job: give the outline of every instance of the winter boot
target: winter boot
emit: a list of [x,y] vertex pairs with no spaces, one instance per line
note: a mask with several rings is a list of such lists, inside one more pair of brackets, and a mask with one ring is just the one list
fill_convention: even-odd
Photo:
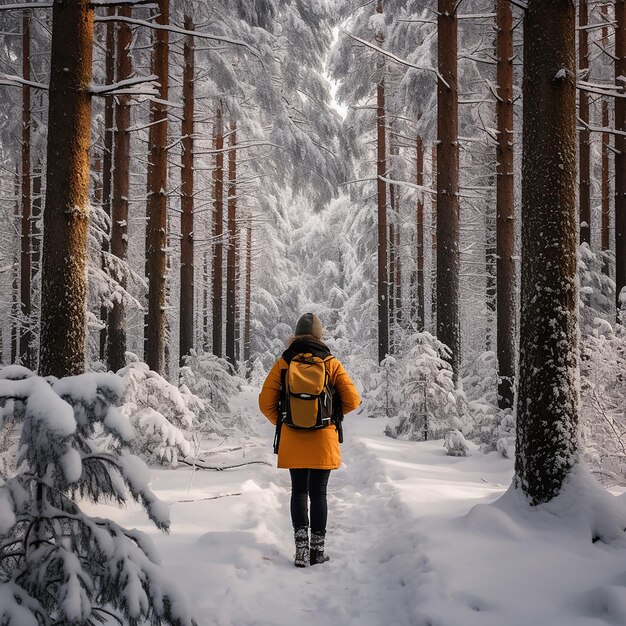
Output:
[[294,564],[297,567],[305,567],[309,566],[309,542],[308,527],[299,527],[294,529],[295,544],[296,550]]
[[324,563],[330,560],[330,557],[324,554],[325,533],[319,533],[311,532],[310,553],[310,563],[311,565]]

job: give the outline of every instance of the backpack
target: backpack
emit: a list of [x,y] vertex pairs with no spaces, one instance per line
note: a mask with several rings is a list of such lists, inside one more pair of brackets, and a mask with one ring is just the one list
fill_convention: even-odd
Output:
[[279,416],[277,421],[274,442],[274,453],[278,453],[282,425],[299,430],[313,430],[328,427],[332,422],[336,426],[340,444],[343,440],[341,402],[329,376],[326,363],[335,357],[327,353],[315,354],[311,352],[293,354],[283,354],[289,366],[281,371],[281,388],[279,400]]
[[309,430],[324,428],[330,425],[333,415],[333,401],[334,389],[327,370],[326,363],[334,357],[328,356],[324,358],[310,353],[302,353],[294,356],[288,364],[288,368],[281,373],[281,385],[282,399],[280,409],[282,423],[294,429]]

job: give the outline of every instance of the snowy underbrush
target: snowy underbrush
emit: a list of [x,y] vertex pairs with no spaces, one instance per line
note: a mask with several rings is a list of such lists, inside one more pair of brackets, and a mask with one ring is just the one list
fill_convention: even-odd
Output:
[[464,437],[472,432],[472,423],[467,408],[467,401],[464,392],[455,386],[452,369],[447,360],[449,349],[426,331],[415,336],[415,344],[403,358],[388,357],[381,363],[378,385],[367,394],[367,410],[373,416],[383,415],[394,416],[384,430],[389,437],[419,441],[442,438],[451,430],[455,430]]
[[138,435],[133,441],[133,451],[148,460],[168,465],[175,466],[179,459],[189,456],[192,451],[191,443],[193,432],[198,422],[197,414],[204,406],[201,400],[186,390],[182,390],[170,383],[156,372],[149,369],[148,365],[139,361],[134,355],[127,353],[128,365],[117,372],[123,386],[122,405],[120,409],[122,413],[136,429]]
[[626,330],[622,324],[613,327],[606,321],[600,318],[595,318],[593,326],[583,338],[581,357],[582,426],[581,430],[586,460],[599,479],[608,484],[622,483],[626,482]]
[[255,435],[256,431],[250,421],[248,416],[239,411],[233,411],[233,401],[241,391],[245,381],[234,372],[232,367],[226,360],[209,353],[199,352],[192,350],[190,355],[185,358],[185,365],[179,370],[179,382],[181,390],[199,399],[203,407],[199,424],[199,429],[202,434],[211,438],[244,435]]
[[[133,427],[117,407],[124,391],[123,380],[116,375],[93,373],[59,379],[39,377],[24,369],[13,367],[0,370],[0,430],[8,420],[20,425],[19,453],[15,470],[0,483],[0,623],[27,626],[106,623],[112,617],[117,623],[134,624],[142,623],[188,625],[195,623],[179,593],[164,576],[158,566],[159,558],[150,539],[138,530],[130,531],[108,519],[91,517],[83,512],[80,504],[85,501],[124,504],[133,500],[142,507],[156,527],[163,531],[169,530],[169,509],[150,491],[148,468],[129,449],[135,435]],[[103,452],[98,442],[102,432],[115,442],[115,452]]]

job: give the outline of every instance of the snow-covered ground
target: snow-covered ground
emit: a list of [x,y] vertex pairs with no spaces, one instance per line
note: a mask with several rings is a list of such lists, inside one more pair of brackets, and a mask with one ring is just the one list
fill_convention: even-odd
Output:
[[[242,626],[319,625],[346,626],[579,626],[626,623],[626,539],[593,543],[587,513],[566,510],[567,502],[576,501],[576,493],[559,508],[529,511],[512,493],[502,497],[511,482],[513,463],[496,454],[482,455],[474,446],[470,458],[447,457],[441,442],[415,443],[392,440],[383,435],[384,421],[351,415],[346,418],[342,468],[332,473],[329,488],[328,564],[300,570],[293,567],[293,541],[288,508],[289,490],[288,472],[275,469],[271,450],[272,428],[256,410],[257,389],[247,388],[235,402],[258,426],[259,437],[208,444],[202,455],[208,465],[222,466],[255,461],[267,462],[219,472],[180,467],[175,470],[154,470],[152,488],[171,507],[172,523],[170,535],[160,535],[139,510],[99,506],[99,512],[150,534],[159,548],[165,569],[185,590],[201,624]],[[612,496],[615,511],[626,521],[624,498]],[[584,504],[594,500],[581,495]]]

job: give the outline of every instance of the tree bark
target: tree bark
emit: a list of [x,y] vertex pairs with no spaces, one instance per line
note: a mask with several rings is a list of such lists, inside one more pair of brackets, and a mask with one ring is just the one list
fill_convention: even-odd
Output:
[[[169,39],[168,30],[160,29],[154,32],[153,71],[160,85],[159,94],[159,101],[151,101],[151,125],[149,131],[149,157],[147,194],[146,265],[146,274],[148,281],[148,307],[145,334],[145,359],[150,368],[157,372],[162,372],[164,365],[166,289],[165,290],[167,213],[167,109],[169,72],[168,71]],[[156,24],[169,25],[169,0],[159,0],[159,14],[156,19]]]
[[88,224],[89,161],[91,110],[90,88],[92,67],[93,29],[93,8],[88,0],[76,0],[71,3],[55,1],[53,6],[51,68],[49,95],[46,196],[44,219],[41,325],[41,355],[39,369],[41,376],[53,375],[58,377],[83,373],[85,360],[86,266]]
[[[113,189],[112,199],[110,204],[111,218],[110,248],[112,256],[116,258],[113,274],[115,279],[124,290],[127,286],[127,276],[126,271],[128,243],[129,173],[130,153],[130,144],[131,98],[127,94],[116,97],[115,112]],[[124,301],[114,300],[108,315],[107,361],[109,369],[115,372],[126,366],[127,321]],[[122,81],[132,77],[132,61],[130,51],[132,43],[132,32],[129,23],[120,22],[117,37],[117,80]],[[121,6],[118,11],[121,18],[131,17],[131,6]]]
[[440,77],[437,88],[438,102],[437,131],[438,140],[437,161],[437,211],[438,215],[437,242],[437,336],[451,351],[450,363],[452,367],[455,381],[458,380],[460,365],[459,294],[459,164],[458,131],[457,20],[457,0],[438,0],[438,61]]
[[522,187],[522,279],[519,383],[517,404],[516,485],[522,489],[532,504],[547,502],[559,494],[563,482],[578,459],[577,445],[578,405],[578,328],[576,170],[576,60],[575,37],[576,19],[574,3],[529,0],[524,19],[523,144]]
[[516,321],[516,301],[515,234],[514,189],[514,146],[513,73],[513,28],[511,3],[507,0],[496,0],[497,28],[497,95],[496,111],[498,134],[498,139],[496,152],[497,170],[496,211],[496,265],[497,283],[496,288],[498,387],[498,404],[501,409],[513,408],[514,392]]
[[[20,290],[21,304],[20,362],[30,370],[33,366],[32,360],[31,299],[31,174],[30,170],[31,162],[31,147],[30,143],[31,125],[31,97],[29,85],[23,85],[22,90],[22,170],[21,185],[22,189],[21,234]],[[22,26],[22,53],[23,79],[30,82],[30,31],[31,11],[26,9],[23,13]]]
[[[378,307],[378,356],[379,364],[383,361],[389,352],[389,291],[388,268],[387,229],[387,195],[385,178],[387,173],[386,150],[385,104],[385,63],[383,55],[379,55],[377,62],[377,70],[378,74],[377,83],[377,204],[378,234],[377,251]],[[384,42],[384,35],[376,35],[376,41],[379,48]],[[376,13],[382,13],[382,1],[378,0],[376,8]]]
[[[431,309],[431,325],[432,331],[436,336],[437,328],[437,194],[431,194],[431,301],[430,305]],[[431,148],[431,189],[436,190],[438,177],[437,174],[437,147],[435,143]]]
[[[180,324],[179,335],[180,365],[184,365],[184,358],[189,355],[194,343],[194,197],[194,171],[193,167],[194,149],[193,135],[194,131],[194,44],[192,35],[187,35],[184,46],[183,99],[182,144],[181,201],[181,255],[180,278]],[[184,20],[184,28],[188,31],[195,30],[191,16],[186,16]]]
[[[626,101],[624,97],[615,97],[615,127],[619,134],[615,135],[615,253],[616,275],[616,303],[618,322],[620,309],[622,305],[620,298],[621,291],[626,285],[626,134]],[[615,0],[615,19],[616,23],[615,34],[615,79],[616,89],[622,95],[626,94],[626,86],[623,78],[626,74],[626,0]]]
[[[422,190],[417,190],[416,225],[416,246],[417,257],[416,261],[417,273],[416,283],[417,291],[416,295],[417,301],[417,328],[418,332],[423,332],[425,328],[424,263],[424,194]],[[422,138],[417,134],[416,141],[416,183],[419,187],[424,185],[424,150]]]
[[221,358],[223,354],[223,246],[222,242],[223,230],[223,197],[224,175],[224,159],[223,114],[221,101],[216,111],[214,134],[214,147],[216,151],[214,171],[214,222],[213,235],[214,239],[213,256],[213,290],[212,299],[213,305],[212,310],[213,314],[212,323],[212,336],[213,354]]
[[[609,277],[611,273],[610,260],[610,210],[609,157],[610,136],[608,132],[602,132],[601,155],[601,250],[603,254],[603,273]],[[607,129],[609,126],[610,121],[609,108],[609,103],[607,98],[602,98],[601,105],[601,127]],[[608,27],[604,26],[602,29],[602,44],[605,48],[609,46]],[[608,22],[608,5],[604,4],[602,8],[602,15],[604,20]]]
[[228,159],[228,199],[227,203],[228,215],[228,238],[227,261],[226,338],[226,357],[231,364],[236,367],[236,338],[235,334],[236,324],[236,285],[237,281],[236,270],[237,236],[238,238],[236,217],[237,201],[236,197],[237,189],[237,147],[237,127],[235,121],[231,121],[230,128]]
[[250,217],[248,223],[246,230],[246,265],[245,288],[244,323],[243,352],[243,358],[246,364],[248,374],[250,370],[250,359],[251,355],[250,344],[251,316],[251,284],[252,262],[252,227]]
[[[590,132],[588,127],[590,119],[589,110],[589,93],[582,89],[578,90],[579,98],[579,109],[578,113],[582,126],[579,132],[579,167],[580,243],[591,245],[591,221],[590,168]],[[579,11],[578,28],[579,43],[578,47],[579,57],[578,65],[581,78],[586,80],[589,69],[589,51],[587,26],[589,21],[588,12],[588,0],[579,0]]]
[[[113,147],[114,139],[113,134],[114,100],[110,98],[105,98],[104,107],[104,135],[102,175],[102,189],[103,201],[102,210],[110,219],[111,213]],[[107,22],[105,42],[106,53],[105,68],[105,84],[114,84],[115,58],[115,22]],[[100,360],[105,362],[108,324],[108,309],[103,305],[100,310],[100,316],[105,326],[100,333]],[[109,250],[109,242],[105,236],[102,241],[103,263],[102,269],[106,271],[105,255]],[[116,9],[113,5],[107,8],[107,17],[115,16]]]

